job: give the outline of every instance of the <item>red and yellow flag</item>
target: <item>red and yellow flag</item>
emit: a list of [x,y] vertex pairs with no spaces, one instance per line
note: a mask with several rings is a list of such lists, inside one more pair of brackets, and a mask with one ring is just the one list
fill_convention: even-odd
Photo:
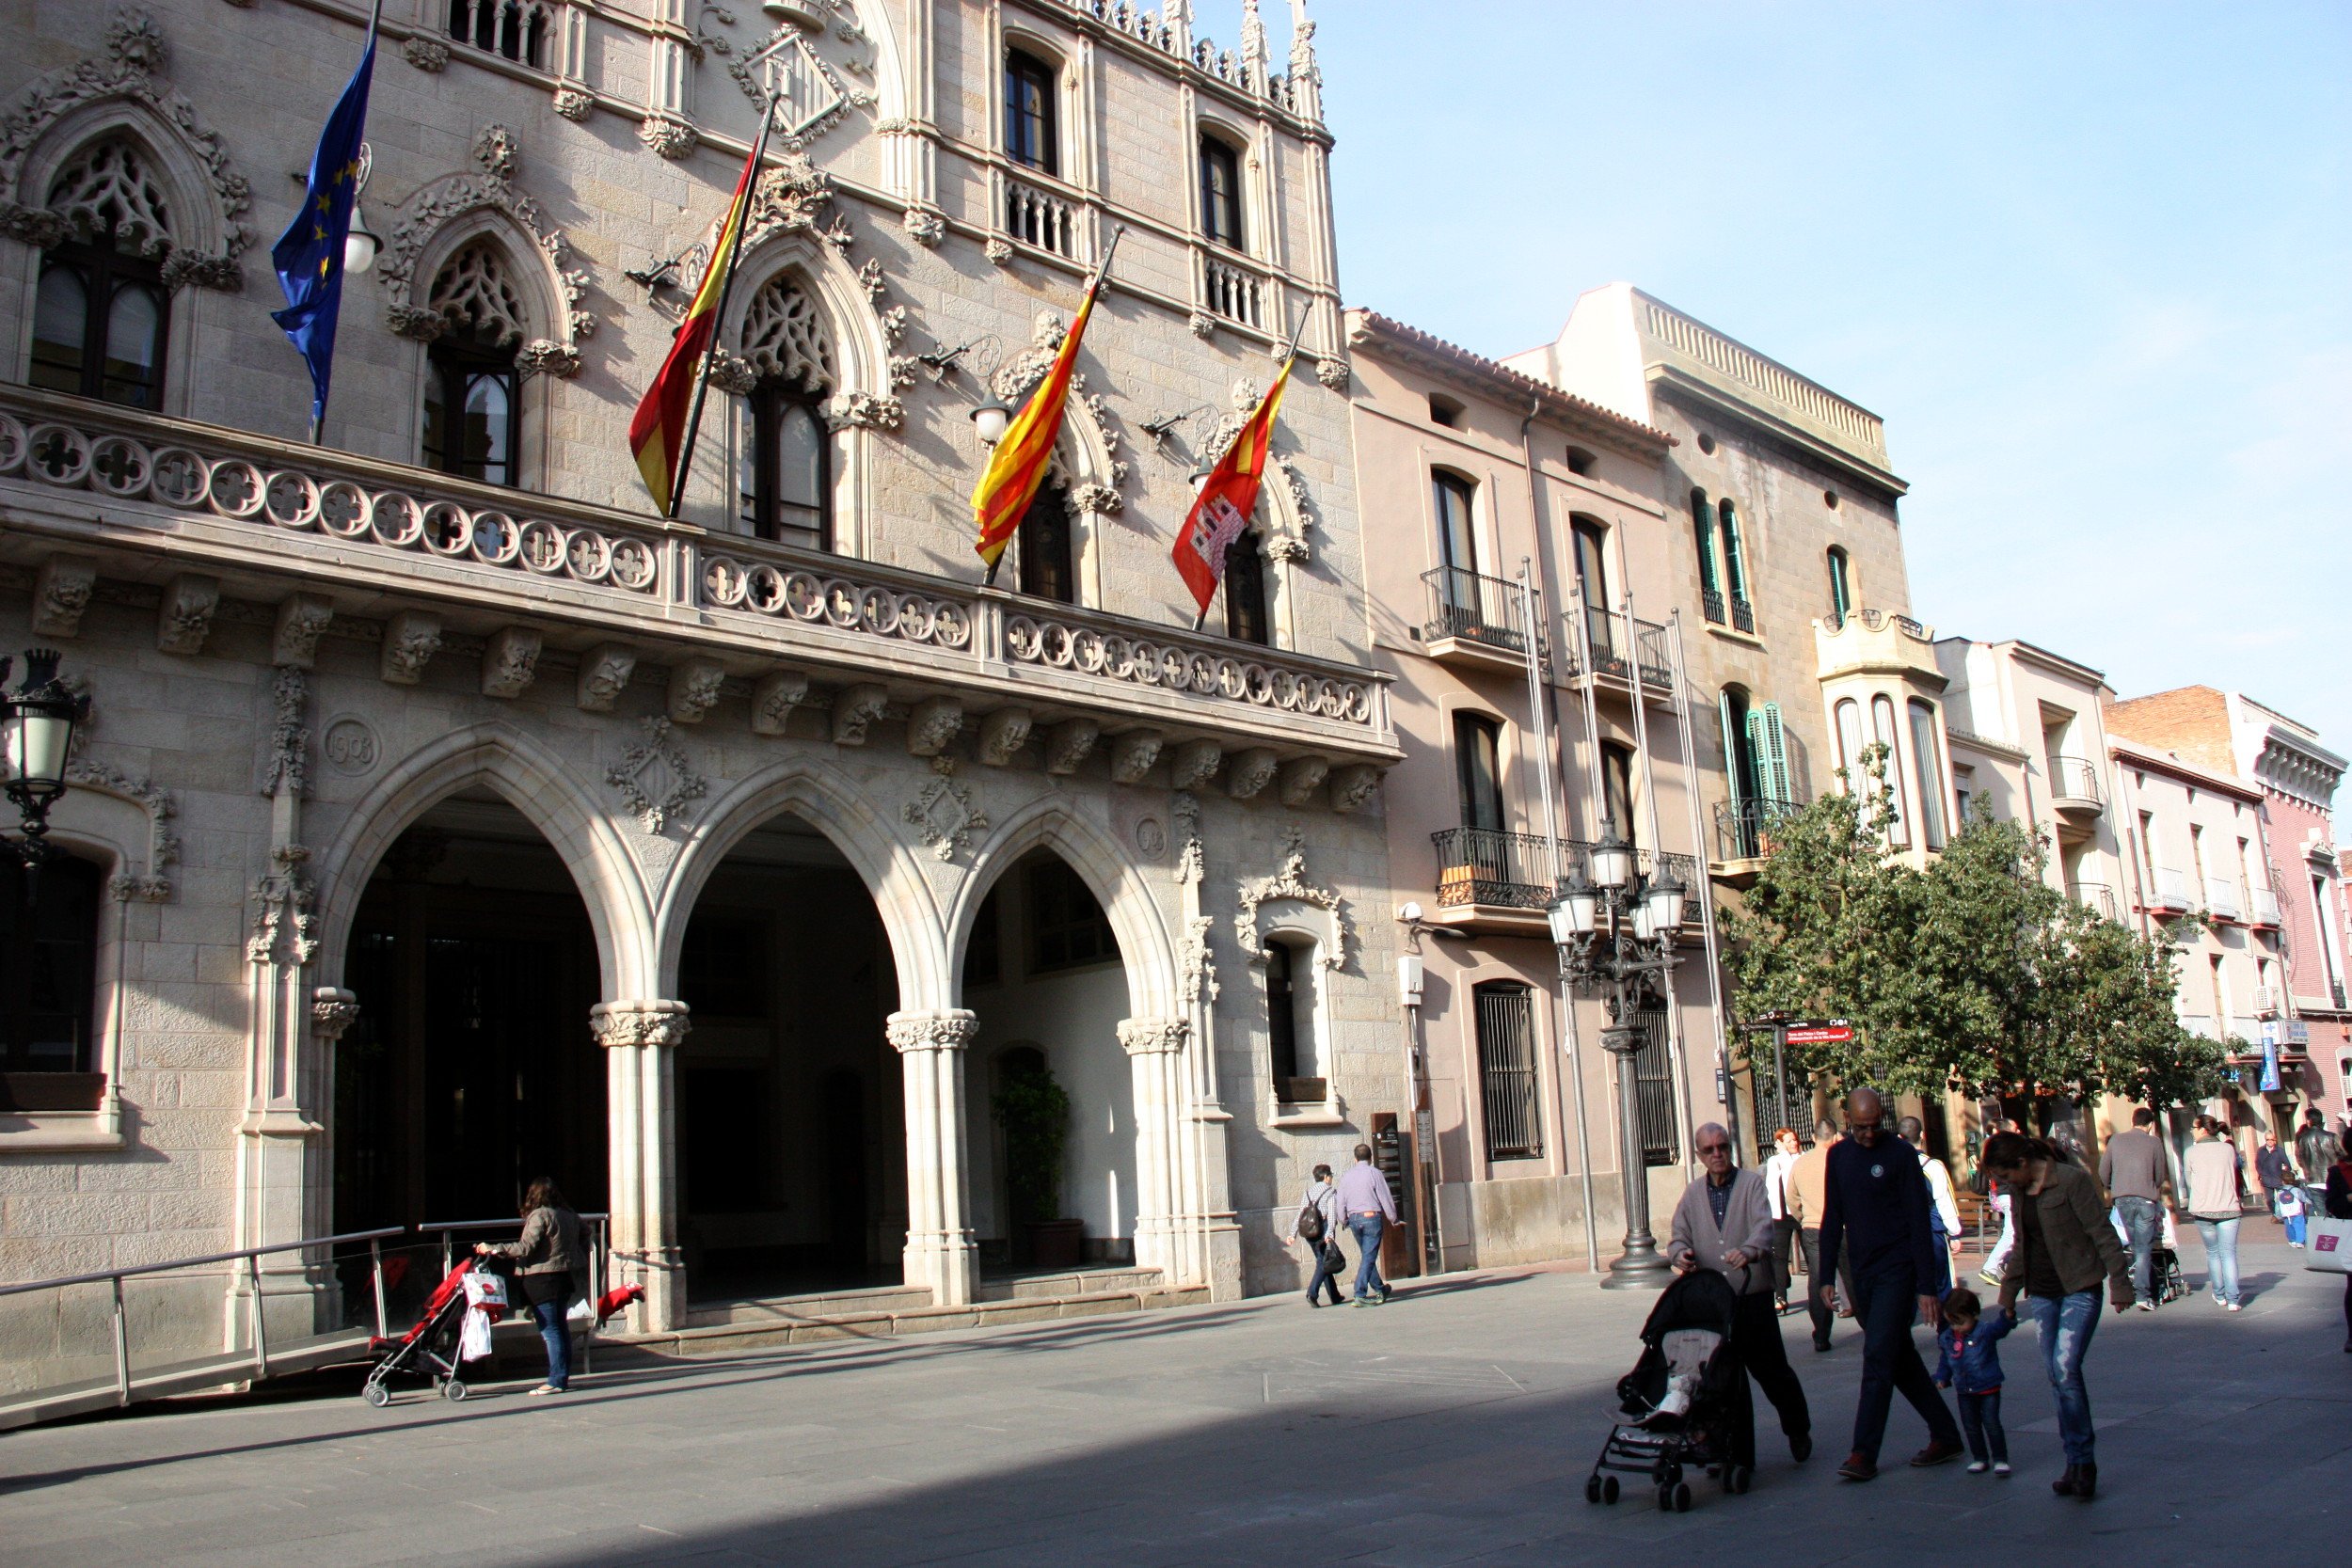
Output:
[[1227,551],[1247,527],[1265,474],[1272,426],[1295,359],[1295,348],[1256,408],[1203,483],[1170,553],[1203,618],[1223,577]]
[[1046,475],[1065,412],[1067,396],[1080,343],[1104,277],[1104,270],[1098,270],[1047,373],[1009,421],[973,491],[972,502],[978,533],[976,549],[993,572]]
[[688,439],[687,425],[697,372],[717,327],[722,299],[734,264],[765,139],[764,132],[747,160],[700,284],[662,365],[636,408],[628,429],[629,445],[646,486],[663,515],[671,513],[676,478]]

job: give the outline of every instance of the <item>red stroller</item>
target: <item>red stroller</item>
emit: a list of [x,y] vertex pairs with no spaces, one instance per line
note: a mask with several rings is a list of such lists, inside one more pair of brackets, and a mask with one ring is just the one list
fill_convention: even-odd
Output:
[[[372,1406],[385,1406],[391,1397],[386,1381],[396,1372],[430,1379],[445,1400],[462,1401],[469,1388],[460,1376],[459,1341],[462,1324],[470,1303],[465,1280],[480,1267],[486,1277],[494,1274],[483,1259],[468,1258],[457,1262],[433,1292],[416,1323],[398,1340],[379,1340],[371,1348],[384,1352],[363,1384],[362,1396]],[[502,1308],[485,1307],[495,1319]]]

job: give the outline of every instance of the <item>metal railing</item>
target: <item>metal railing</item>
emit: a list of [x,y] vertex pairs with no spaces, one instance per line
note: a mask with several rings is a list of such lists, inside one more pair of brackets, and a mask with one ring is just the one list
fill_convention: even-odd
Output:
[[2191,907],[2187,879],[2180,870],[2167,866],[2158,866],[2153,869],[2153,886],[2150,892],[2156,908],[2185,911]]
[[2272,888],[2253,887],[2248,890],[2248,911],[2249,923],[2256,926],[2276,927],[2281,924],[2281,910],[2278,895]]
[[[1669,628],[1660,624],[1633,619],[1629,638],[1625,617],[1589,604],[1582,609],[1586,645],[1591,652],[1592,673],[1629,682],[1637,667],[1645,686],[1671,691],[1674,686],[1674,667]],[[1571,639],[1567,673],[1574,677],[1587,673]]]
[[2086,801],[2099,805],[2105,804],[2097,766],[2086,759],[2054,753],[2046,759],[2051,790],[2055,799],[2060,801]]
[[1791,801],[1775,798],[1756,798],[1717,803],[1714,813],[1718,844],[1718,859],[1726,862],[1755,860],[1769,854],[1770,825],[1798,809]]
[[2210,914],[2217,918],[2234,920],[2240,918],[2241,909],[2238,899],[2239,889],[2235,880],[2225,878],[2206,878],[2205,882],[2205,908]]
[[[604,1291],[606,1243],[610,1212],[578,1213],[588,1256],[590,1322],[580,1349],[580,1370],[584,1373],[590,1370],[592,1348],[596,1334],[595,1308]],[[478,1220],[425,1222],[417,1227],[419,1235],[439,1234],[443,1277],[455,1263],[454,1238],[456,1234],[511,1231],[519,1233],[526,1220],[516,1216]]]
[[1701,595],[1701,606],[1704,618],[1709,623],[1719,625],[1724,624],[1726,616],[1724,598],[1720,590],[1703,589]]
[[1756,623],[1753,603],[1747,598],[1735,594],[1730,600],[1731,622],[1734,628],[1744,633],[1755,634]]
[[[1466,828],[1441,830],[1430,835],[1438,862],[1437,898],[1440,908],[1473,904],[1536,911],[1546,910],[1572,876],[1590,874],[1591,841],[1559,839],[1556,858],[1551,840],[1540,834]],[[1670,872],[1693,897],[1704,895],[1698,861],[1693,855],[1636,849],[1637,866],[1642,873]]]
[[2067,892],[2071,900],[2110,919],[2117,918],[2117,906],[2112,890],[2106,884],[2098,882],[2077,881],[2068,884]]
[[1454,638],[1524,656],[1530,634],[1524,592],[1519,583],[1453,567],[1438,567],[1422,574],[1428,595],[1428,615],[1422,633],[1427,641]]

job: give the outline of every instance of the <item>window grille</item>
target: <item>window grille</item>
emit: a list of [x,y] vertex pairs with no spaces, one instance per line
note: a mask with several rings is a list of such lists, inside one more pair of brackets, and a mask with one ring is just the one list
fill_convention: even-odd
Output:
[[1645,1040],[1636,1059],[1636,1100],[1644,1148],[1644,1162],[1646,1166],[1671,1166],[1680,1160],[1667,1014],[1662,1007],[1649,1006],[1636,1011],[1633,1021],[1644,1030]]
[[1531,988],[1513,982],[1497,982],[1475,988],[1474,999],[1485,1118],[1486,1155],[1489,1160],[1536,1158],[1542,1154],[1538,1089]]

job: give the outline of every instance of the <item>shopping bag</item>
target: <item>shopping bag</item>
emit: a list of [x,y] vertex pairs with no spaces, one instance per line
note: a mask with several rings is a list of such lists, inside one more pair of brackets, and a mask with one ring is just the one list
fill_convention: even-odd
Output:
[[510,1305],[506,1280],[503,1275],[482,1269],[468,1271],[464,1278],[464,1289],[469,1306],[476,1307],[495,1307],[502,1310]]
[[2316,1216],[2309,1222],[2306,1268],[2312,1271],[2343,1274],[2352,1273],[2352,1221]]
[[458,1348],[459,1362],[478,1361],[492,1354],[492,1331],[489,1316],[478,1307],[469,1307],[464,1315]]
[[2169,1209],[2165,1209],[2161,1213],[2161,1244],[2169,1250],[2177,1250],[2179,1243],[2175,1216]]

